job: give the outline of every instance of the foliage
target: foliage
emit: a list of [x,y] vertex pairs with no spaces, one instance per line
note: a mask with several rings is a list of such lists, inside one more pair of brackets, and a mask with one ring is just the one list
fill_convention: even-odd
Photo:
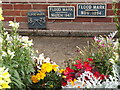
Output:
[[35,73],[32,74],[31,79],[33,83],[32,87],[33,89],[37,89],[40,88],[38,89],[43,88],[61,88],[61,77],[58,72],[59,70],[58,66],[59,67],[55,62],[54,62],[49,59],[51,58],[46,57],[48,58],[45,58],[43,53],[38,56],[40,57],[35,57],[33,58],[36,64],[35,69]]
[[115,1],[117,0],[113,1],[112,8],[114,15],[114,19],[116,26],[117,31],[118,29],[118,34],[120,37],[120,24],[119,26],[120,22],[119,24],[118,12],[118,8],[117,1]]
[[[12,27],[11,34],[8,33],[3,26],[2,21],[0,21],[0,33],[1,31],[0,36],[0,66],[6,66],[4,67],[9,68],[9,72],[11,75],[11,84],[10,82],[11,89],[13,89],[18,90],[16,89],[24,90],[28,87],[31,82],[32,84],[30,77],[30,73],[34,71],[33,66],[34,62],[32,61],[33,53],[32,44],[33,46],[32,40],[28,40],[30,39],[26,36],[22,36],[18,35],[17,30],[19,26],[19,23],[15,23],[11,21],[9,22],[10,24],[8,25]],[[0,20],[3,20],[2,14],[1,13]],[[1,10],[0,12],[2,12],[2,9],[0,9]]]
[[10,88],[9,83],[11,82],[10,77],[10,75],[7,68],[5,71],[5,67],[0,67],[0,89],[3,89]]
[[[114,40],[113,37],[116,35],[117,31],[116,31],[112,33],[111,33],[107,36],[101,36],[101,35],[98,37],[95,36],[93,41],[89,46],[84,48],[84,50],[83,50],[78,47],[78,50],[80,54],[75,60],[69,60],[65,61],[66,65],[66,69],[63,72],[63,78],[62,87],[65,88],[99,88],[117,88],[118,84],[118,82],[120,82],[119,76],[120,76],[118,73],[119,69],[118,70],[119,66],[118,63],[120,62],[119,60],[119,56],[118,49],[119,47],[120,49],[118,39]],[[112,84],[111,87],[110,86],[110,84]]]

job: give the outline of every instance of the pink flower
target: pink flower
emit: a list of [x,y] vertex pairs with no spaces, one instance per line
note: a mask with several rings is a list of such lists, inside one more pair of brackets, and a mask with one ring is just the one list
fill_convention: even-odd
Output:
[[82,62],[82,59],[78,60],[76,60],[76,64],[77,62],[78,64]]

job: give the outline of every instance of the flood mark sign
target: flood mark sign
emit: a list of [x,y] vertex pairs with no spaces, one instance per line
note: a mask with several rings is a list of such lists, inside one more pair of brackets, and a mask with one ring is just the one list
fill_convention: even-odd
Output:
[[41,29],[46,28],[46,17],[45,12],[28,12],[28,27],[31,29]]
[[48,18],[51,19],[75,19],[75,7],[73,6],[48,6]]
[[82,17],[106,17],[106,4],[102,3],[80,3],[78,4],[77,5],[77,16]]

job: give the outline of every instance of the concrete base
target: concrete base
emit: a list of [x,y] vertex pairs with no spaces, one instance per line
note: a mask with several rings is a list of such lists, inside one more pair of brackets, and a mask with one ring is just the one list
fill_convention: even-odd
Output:
[[[84,37],[91,37],[99,35],[105,35],[106,33],[106,35],[114,31],[110,31],[96,30],[31,30],[23,29],[19,29],[18,32],[20,35],[25,35],[32,36],[30,35],[35,36],[48,36],[63,37],[81,37],[79,36]],[[10,31],[12,30],[7,30]]]

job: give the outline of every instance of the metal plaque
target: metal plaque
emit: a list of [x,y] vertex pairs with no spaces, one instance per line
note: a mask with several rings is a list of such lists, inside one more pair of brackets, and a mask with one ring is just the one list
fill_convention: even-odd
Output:
[[75,19],[75,7],[73,6],[48,6],[48,18],[51,19]]
[[28,27],[31,29],[41,29],[46,28],[46,16],[44,12],[28,12]]
[[106,17],[106,4],[100,3],[95,4],[97,3],[79,3],[81,4],[77,4],[77,16],[84,17]]

